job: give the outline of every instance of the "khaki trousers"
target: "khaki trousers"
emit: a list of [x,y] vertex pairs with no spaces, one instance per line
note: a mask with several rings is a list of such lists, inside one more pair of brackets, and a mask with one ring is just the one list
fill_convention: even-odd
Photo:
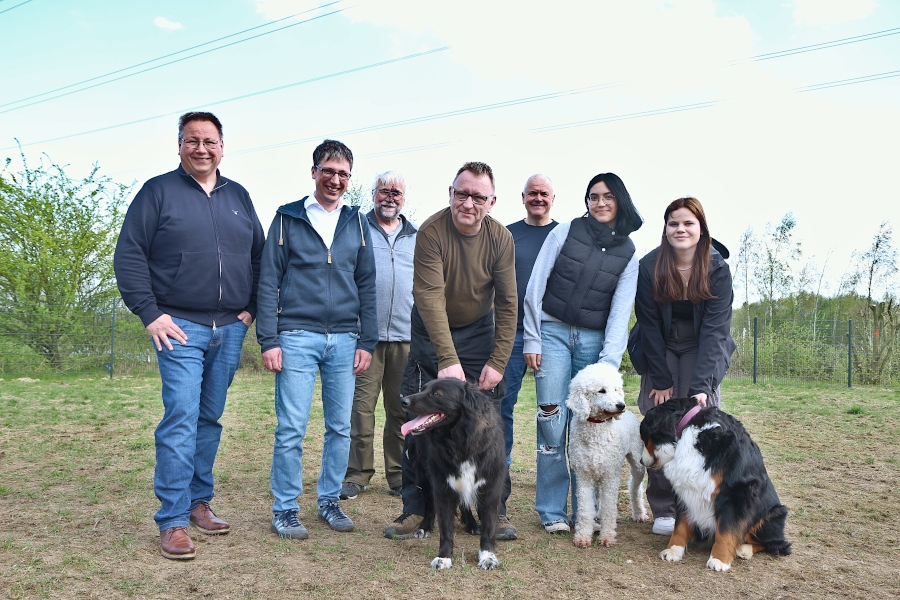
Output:
[[376,346],[369,369],[357,376],[351,416],[351,444],[345,481],[366,487],[375,473],[374,460],[374,450],[375,410],[380,393],[383,399],[386,418],[383,434],[383,448],[386,480],[390,488],[402,486],[402,455],[404,440],[400,427],[408,419],[400,403],[400,388],[409,350],[409,342],[379,342]]

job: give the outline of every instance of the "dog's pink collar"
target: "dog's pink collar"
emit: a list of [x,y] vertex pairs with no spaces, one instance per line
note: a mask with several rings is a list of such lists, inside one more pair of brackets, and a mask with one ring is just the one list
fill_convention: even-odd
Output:
[[587,417],[587,421],[591,423],[603,423],[609,420],[609,418],[605,419],[597,419],[589,417],[588,419]]
[[699,413],[702,408],[699,404],[694,407],[684,415],[678,424],[676,428],[676,440],[680,439],[682,432],[684,428],[691,419]]

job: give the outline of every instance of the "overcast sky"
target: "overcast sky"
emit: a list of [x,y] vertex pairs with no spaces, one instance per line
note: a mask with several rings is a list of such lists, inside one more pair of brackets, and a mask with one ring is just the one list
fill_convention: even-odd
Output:
[[114,2],[110,0],[0,0],[0,157],[13,157],[12,171],[18,169],[17,137],[33,164],[44,152],[77,176],[95,163],[118,181],[137,184],[177,166],[177,115],[187,110],[212,110],[224,121],[226,142],[222,173],[248,187],[266,229],[277,207],[312,192],[311,151],[325,136],[343,140],[356,154],[352,180],[369,188],[376,172],[399,169],[408,180],[408,208],[418,222],[447,204],[447,188],[464,160],[482,160],[495,169],[498,203],[491,214],[506,225],[523,217],[520,193],[527,176],[539,171],[553,178],[557,195],[553,216],[563,222],[581,215],[586,184],[595,173],[613,171],[622,177],[647,223],[634,237],[640,253],[658,245],[664,207],[677,196],[694,195],[704,203],[712,232],[736,253],[741,233],[751,226],[759,233],[793,211],[805,258],[822,264],[830,249],[829,278],[835,283],[846,269],[852,250],[867,248],[882,219],[900,224],[896,175],[900,159],[900,3],[895,0],[612,0],[539,2],[355,0],[326,3],[253,0]]

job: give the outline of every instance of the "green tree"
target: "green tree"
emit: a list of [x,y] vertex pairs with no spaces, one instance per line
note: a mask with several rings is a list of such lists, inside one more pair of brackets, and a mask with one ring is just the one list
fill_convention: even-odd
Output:
[[35,168],[30,167],[22,152],[23,170],[17,174],[9,173],[10,158],[0,173],[0,279],[0,331],[21,340],[53,368],[61,368],[67,356],[91,351],[84,346],[85,331],[93,328],[90,316],[105,308],[117,294],[112,262],[115,245],[131,186],[122,185],[101,174],[97,165],[81,180],[68,177],[63,167],[48,159]]
[[763,303],[767,308],[766,312],[770,324],[776,316],[776,305],[779,299],[790,295],[793,281],[792,267],[801,255],[801,243],[793,239],[793,232],[797,222],[791,213],[787,213],[779,224],[773,228],[767,224],[767,235],[761,241],[761,247],[756,250],[758,259],[754,267],[755,284]]

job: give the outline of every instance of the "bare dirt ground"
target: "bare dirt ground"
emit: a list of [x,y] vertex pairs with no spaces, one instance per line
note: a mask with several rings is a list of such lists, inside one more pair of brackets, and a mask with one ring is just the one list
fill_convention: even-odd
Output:
[[315,476],[320,458],[321,428],[312,428],[305,445],[305,493],[301,498],[301,518],[312,534],[306,541],[282,540],[269,532],[270,506],[268,479],[274,418],[269,380],[256,375],[239,377],[230,396],[217,469],[216,512],[232,523],[231,535],[209,537],[192,530],[198,558],[184,563],[162,559],[152,515],[158,505],[152,494],[153,431],[157,417],[158,381],[133,380],[117,406],[95,417],[64,417],[90,412],[68,404],[73,396],[88,404],[93,393],[88,386],[62,385],[34,397],[0,382],[0,410],[23,411],[24,403],[40,401],[43,409],[56,403],[61,419],[36,411],[41,422],[6,421],[0,432],[0,596],[15,598],[279,598],[312,597],[405,598],[762,598],[900,598],[900,528],[896,444],[900,428],[899,396],[892,390],[850,390],[733,386],[726,390],[725,408],[741,418],[763,450],[769,472],[783,501],[791,510],[786,531],[795,551],[788,557],[754,556],[751,561],[736,560],[729,573],[706,570],[708,550],[690,547],[683,563],[666,563],[657,557],[668,540],[650,533],[650,524],[630,521],[624,480],[619,500],[618,543],[612,548],[576,549],[570,535],[546,535],[534,511],[533,399],[520,397],[509,515],[519,534],[519,540],[498,543],[499,570],[484,572],[476,567],[478,539],[459,530],[453,569],[437,573],[428,567],[437,550],[437,539],[394,541],[383,538],[382,529],[401,513],[400,499],[388,495],[384,477],[378,473],[368,491],[342,505],[358,525],[352,533],[335,533],[315,518]]

